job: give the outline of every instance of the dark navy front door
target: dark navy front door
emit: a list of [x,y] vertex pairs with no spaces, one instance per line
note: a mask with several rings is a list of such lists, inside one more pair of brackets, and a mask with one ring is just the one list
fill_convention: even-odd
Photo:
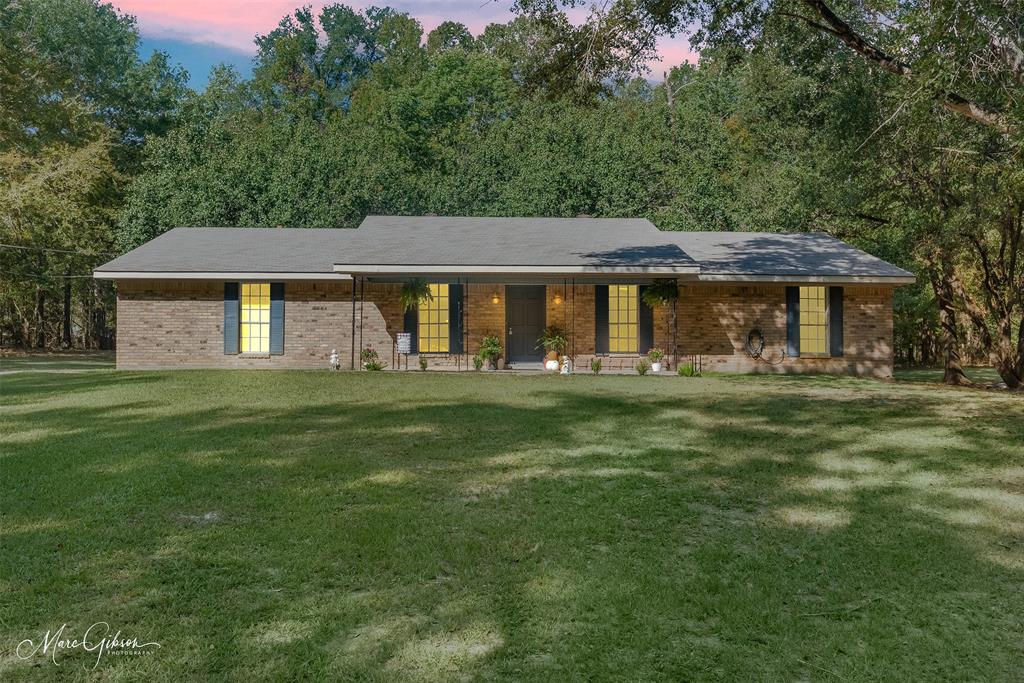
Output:
[[506,290],[506,348],[507,360],[514,362],[532,362],[544,360],[544,348],[538,348],[538,341],[544,330],[546,313],[545,304],[545,285],[507,285]]

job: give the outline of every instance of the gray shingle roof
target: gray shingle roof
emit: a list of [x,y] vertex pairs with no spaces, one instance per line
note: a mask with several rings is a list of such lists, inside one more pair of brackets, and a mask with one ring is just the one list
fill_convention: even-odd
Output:
[[645,219],[581,218],[493,218],[369,216],[364,221],[346,250],[338,255],[335,262],[340,265],[462,266],[670,267],[697,267],[672,239]]
[[331,273],[337,255],[344,251],[346,242],[354,235],[355,230],[336,229],[264,228],[175,228],[98,268],[102,272],[180,272],[185,273],[210,272]]
[[823,233],[709,232],[666,232],[676,244],[700,264],[701,274],[790,275],[884,277],[914,277],[911,273]]
[[176,228],[98,268],[97,275],[116,278],[119,273],[201,273],[334,274],[372,265],[385,272],[390,267],[431,267],[437,272],[461,273],[460,267],[507,268],[583,268],[597,273],[605,269],[626,268],[696,272],[698,265],[702,276],[802,276],[912,279],[912,274],[834,238],[818,233],[662,232],[645,219],[405,217],[369,216],[358,229],[230,228]]

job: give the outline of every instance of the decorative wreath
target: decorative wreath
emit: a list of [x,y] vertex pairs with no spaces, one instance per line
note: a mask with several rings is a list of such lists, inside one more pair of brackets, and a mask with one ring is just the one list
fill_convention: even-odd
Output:
[[756,359],[761,358],[765,347],[765,339],[762,329],[756,327],[751,329],[748,333],[745,346],[746,350],[750,357]]

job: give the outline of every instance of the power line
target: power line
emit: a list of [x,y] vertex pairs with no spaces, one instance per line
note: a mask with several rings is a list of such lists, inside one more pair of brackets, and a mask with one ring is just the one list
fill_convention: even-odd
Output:
[[115,256],[118,254],[111,252],[101,252],[103,251],[88,252],[76,250],[71,250],[30,246],[7,244],[0,243],[0,248],[17,249],[15,250],[49,252],[73,254],[91,256],[101,255],[106,256]]
[[90,274],[86,275],[65,275],[59,274],[47,275],[43,275],[28,273],[16,273],[9,271],[0,271],[0,275],[25,278],[26,279],[33,279],[43,281],[51,279],[68,279],[89,278],[93,278],[94,276]]

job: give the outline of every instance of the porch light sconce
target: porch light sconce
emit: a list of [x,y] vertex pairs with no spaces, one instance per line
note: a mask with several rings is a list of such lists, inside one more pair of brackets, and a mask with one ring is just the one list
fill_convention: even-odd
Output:
[[555,305],[561,305],[563,301],[562,296],[557,294],[556,294],[553,300]]
[[500,298],[498,294],[494,293],[491,298],[491,304],[496,305],[500,303]]

